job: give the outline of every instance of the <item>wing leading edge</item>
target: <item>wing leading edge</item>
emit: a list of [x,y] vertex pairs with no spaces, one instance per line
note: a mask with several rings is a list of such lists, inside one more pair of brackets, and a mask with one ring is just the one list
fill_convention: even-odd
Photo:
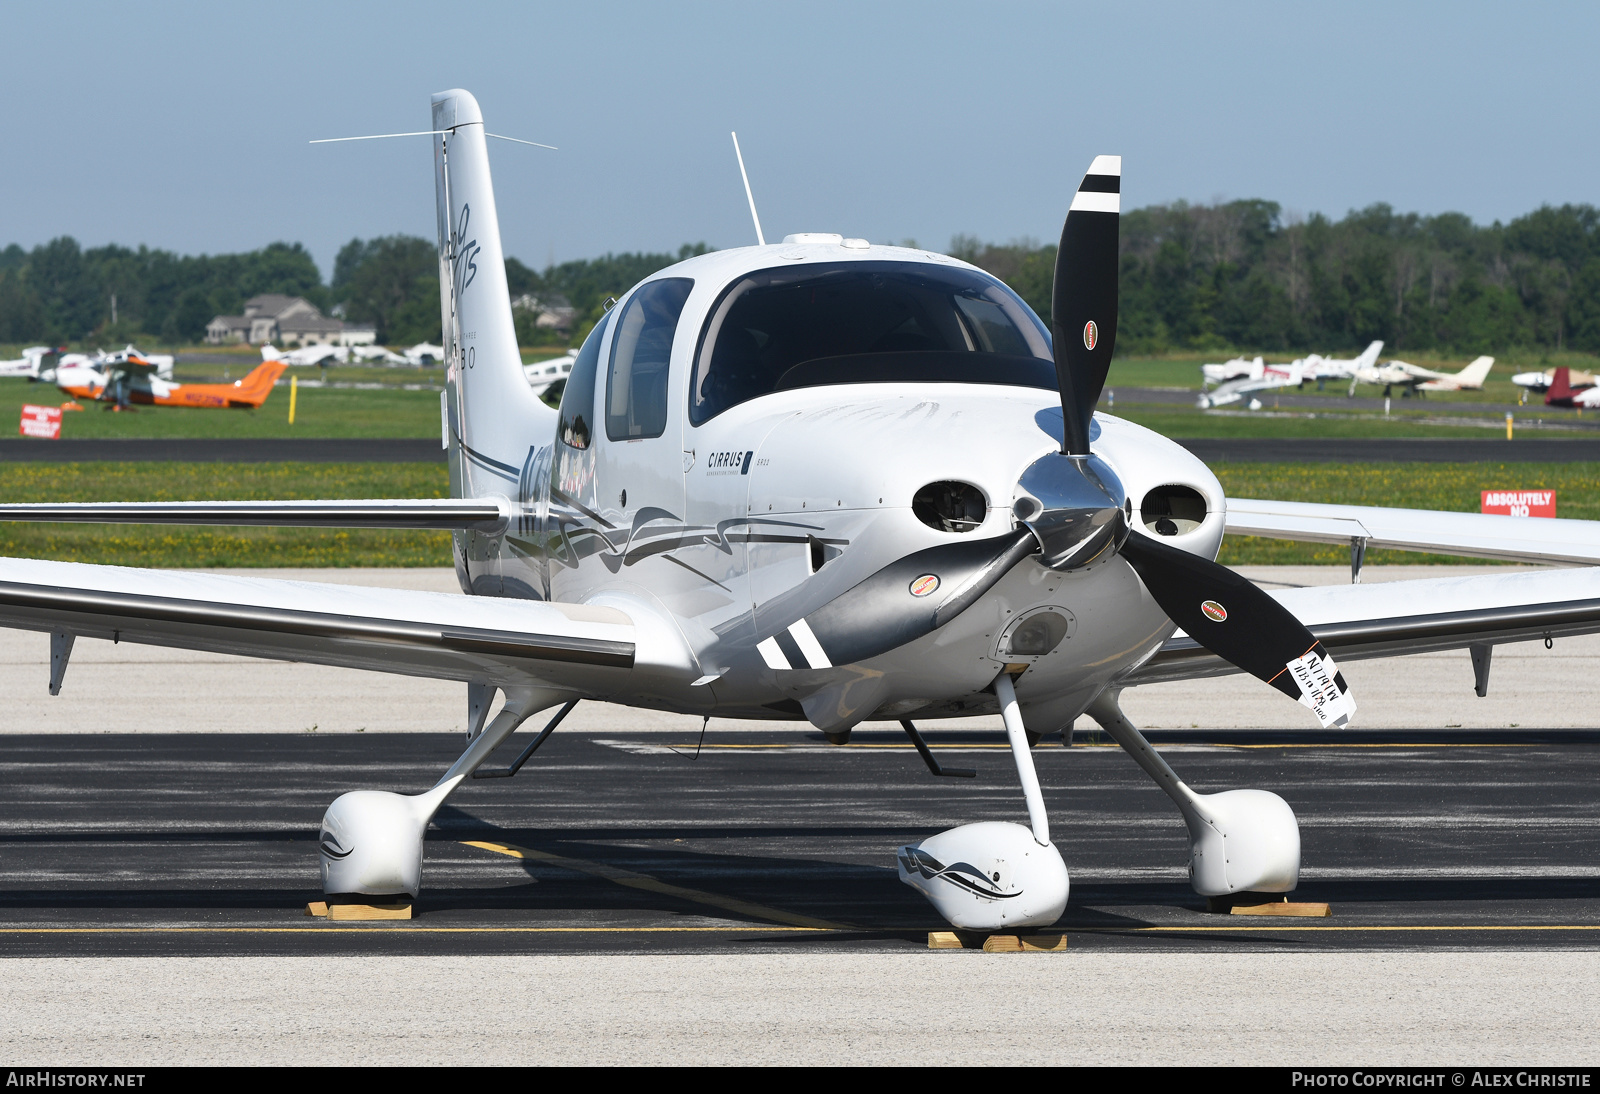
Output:
[[1594,521],[1521,517],[1395,508],[1228,498],[1225,530],[1227,534],[1327,543],[1348,544],[1353,540],[1365,541],[1366,548],[1429,552],[1495,560],[1589,565],[1600,564],[1600,529]]
[[252,526],[343,527],[446,530],[473,529],[492,533],[504,528],[510,516],[510,503],[504,498],[437,498],[344,500],[39,503],[0,504],[0,521],[61,522]]
[[647,619],[641,631],[631,613],[615,606],[573,605],[225,575],[164,571],[7,558],[0,560],[0,626],[454,680],[563,688],[597,697],[617,691],[637,672],[678,676],[695,669],[672,643],[657,640],[655,621]]

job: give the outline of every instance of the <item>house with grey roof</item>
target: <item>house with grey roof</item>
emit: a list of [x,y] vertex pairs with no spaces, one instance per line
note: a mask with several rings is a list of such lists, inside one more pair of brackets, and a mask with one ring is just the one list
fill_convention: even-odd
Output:
[[370,324],[348,323],[341,319],[324,317],[318,309],[304,298],[277,294],[262,294],[246,300],[242,316],[217,315],[208,325],[206,339],[211,344],[236,343],[294,345],[321,343],[345,346],[374,344],[377,330]]

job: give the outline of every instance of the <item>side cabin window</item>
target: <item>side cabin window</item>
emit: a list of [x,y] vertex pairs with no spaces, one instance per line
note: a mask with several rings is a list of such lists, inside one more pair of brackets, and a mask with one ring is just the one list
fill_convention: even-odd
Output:
[[668,368],[674,336],[682,310],[693,284],[692,278],[667,278],[646,283],[637,289],[623,308],[613,340],[606,399],[607,437],[613,441],[659,437],[665,432],[668,409]]
[[932,263],[856,260],[753,271],[727,286],[712,309],[701,334],[690,389],[689,418],[697,426],[731,407],[773,392],[833,384],[958,382],[1020,385],[1055,391],[1058,387],[1047,330],[1022,300],[999,280],[978,271]]
[[601,343],[613,313],[607,312],[584,341],[565,383],[560,403],[557,437],[563,443],[575,449],[587,449],[592,441],[592,420],[594,415],[595,387]]

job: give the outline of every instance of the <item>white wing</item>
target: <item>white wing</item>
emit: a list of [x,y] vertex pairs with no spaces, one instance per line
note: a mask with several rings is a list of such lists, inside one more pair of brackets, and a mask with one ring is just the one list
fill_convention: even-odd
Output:
[[222,575],[0,558],[0,626],[454,680],[561,688],[596,698],[639,685],[638,675],[694,680],[699,671],[678,636],[643,604],[575,605]]
[[1353,540],[1365,540],[1368,549],[1380,548],[1437,553],[1498,560],[1589,565],[1600,564],[1600,522],[1564,519],[1534,518],[1379,507],[1287,502],[1231,498],[1227,500],[1226,533],[1315,542],[1348,544]]
[[25,521],[254,526],[340,527],[416,529],[475,529],[489,534],[503,529],[512,512],[509,501],[503,498],[438,498],[345,500],[22,503],[0,504],[0,521]]

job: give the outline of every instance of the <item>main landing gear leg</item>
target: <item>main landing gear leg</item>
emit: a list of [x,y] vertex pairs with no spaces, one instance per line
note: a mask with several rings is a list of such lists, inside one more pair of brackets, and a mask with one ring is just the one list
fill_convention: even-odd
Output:
[[1282,798],[1267,791],[1244,789],[1212,794],[1198,794],[1188,787],[1119,709],[1120,689],[1108,689],[1099,695],[1086,711],[1174,801],[1188,826],[1191,845],[1190,878],[1196,892],[1209,898],[1244,891],[1274,893],[1291,891],[1297,886],[1300,857],[1300,838],[1294,813]]
[[1050,841],[1048,820],[1028,741],[1010,676],[1000,675],[994,685],[1030,818],[1030,828],[1010,822],[989,821],[959,826],[898,850],[899,879],[921,892],[952,925],[969,930],[992,931],[1053,924],[1066,908],[1070,877],[1058,851]]
[[433,815],[454,789],[476,769],[523,721],[540,711],[571,698],[568,693],[537,687],[506,687],[506,705],[473,741],[433,788],[420,795],[405,795],[381,791],[356,791],[343,794],[330,805],[323,819],[320,840],[321,871],[325,893],[382,896],[419,893],[425,830]]

